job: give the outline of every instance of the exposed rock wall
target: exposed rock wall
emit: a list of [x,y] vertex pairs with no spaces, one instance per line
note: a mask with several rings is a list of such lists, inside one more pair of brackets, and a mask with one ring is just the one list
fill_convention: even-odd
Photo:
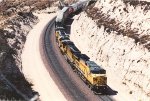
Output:
[[[150,30],[149,25],[150,27],[150,22],[149,17],[150,13],[149,8],[150,10],[150,3],[148,2],[143,3],[135,5],[131,5],[131,3],[129,2],[125,3],[121,0],[115,0],[117,1],[111,0],[98,0],[94,7],[98,9],[97,11],[96,9],[97,15],[95,12],[95,17],[99,15],[100,14],[104,21],[108,21],[109,26],[113,26],[114,25],[115,30],[118,30],[119,33],[132,38],[136,40],[135,41],[137,44],[138,42],[147,48],[150,49],[150,43],[149,45],[150,37]],[[133,1],[134,4],[138,3],[138,1]],[[101,21],[98,22],[101,23]],[[115,28],[116,25],[117,28]]]
[[71,39],[81,51],[83,53],[87,54],[91,59],[95,61],[104,68],[108,71],[114,73],[119,80],[132,91],[132,95],[136,101],[140,100],[144,101],[148,101],[150,98],[150,53],[143,45],[137,44],[136,45],[135,40],[126,36],[116,34],[119,32],[115,31],[108,31],[108,29],[110,29],[103,25],[97,27],[97,23],[90,18],[88,17],[86,13],[82,13],[74,17],[75,19],[71,27]]
[[[37,10],[40,14],[40,10],[45,9],[52,6],[56,6],[54,3],[58,0],[2,0],[0,3],[0,99],[3,100],[28,100],[33,97],[34,96],[34,100],[35,99],[39,97],[38,96],[38,93],[32,90],[31,85],[32,87],[32,83],[31,81],[27,81],[22,73],[22,68],[21,55],[27,35],[34,25],[38,22],[38,18],[32,14],[32,12]],[[50,13],[52,12],[47,12]]]
[[[0,43],[2,44],[0,47],[0,72],[1,70],[0,74],[3,74],[9,82],[13,85],[22,93],[29,99],[33,97],[35,93],[31,88],[32,84],[27,82],[24,76],[21,72],[22,66],[21,59],[21,55],[24,44],[26,40],[26,37],[28,33],[32,28],[38,21],[38,18],[31,13],[33,12],[18,12],[18,15],[14,16],[10,19],[5,22],[4,25],[0,31],[0,35],[1,35],[0,39]],[[8,84],[6,80],[2,79],[1,80],[0,86],[2,87],[1,90],[3,92],[0,92],[0,99],[23,100],[25,99],[19,94]]]
[[89,7],[86,11],[87,12],[82,14],[75,17],[75,21],[73,22],[72,27],[71,38],[82,52],[87,54],[100,65],[113,73],[115,73],[117,78],[119,78],[122,83],[130,89],[131,93],[135,100],[149,101],[150,97],[150,72],[149,74],[150,68],[150,57],[149,59],[150,54],[149,49],[150,51],[150,46],[149,41],[150,43],[149,27],[150,25],[149,20],[149,16],[150,3],[146,1],[140,1],[142,2],[136,1],[120,0],[98,0],[94,6]]

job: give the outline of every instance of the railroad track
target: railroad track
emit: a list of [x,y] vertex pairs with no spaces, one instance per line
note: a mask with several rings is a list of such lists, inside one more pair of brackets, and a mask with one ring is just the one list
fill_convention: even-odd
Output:
[[115,101],[107,95],[99,95],[99,98],[103,101]]
[[68,101],[113,101],[109,96],[105,95],[94,95],[92,92],[82,80],[78,77],[76,73],[74,73],[72,69],[68,63],[67,63],[65,59],[61,54],[55,39],[55,28],[54,24],[55,18],[53,18],[49,23],[49,24],[45,30],[45,33],[43,37],[43,49],[45,57],[48,62],[50,66],[50,70],[53,72],[50,72],[50,74],[57,85],[58,87],[61,91]]
[[[52,35],[53,32],[54,34],[54,22],[55,18],[54,18],[47,27],[46,32],[45,30],[44,41],[44,47],[42,47],[46,49],[44,49],[45,51],[45,52],[47,55],[48,62],[51,64],[49,65],[53,68],[51,68],[55,75],[54,74],[53,79],[56,83],[57,84],[61,84],[63,85],[58,85],[59,89],[65,89],[66,93],[64,94],[67,99],[71,101],[72,100],[76,101],[79,100],[86,100],[86,99],[85,95],[81,94],[79,90],[74,84],[73,82],[67,82],[70,81],[70,77],[68,77],[68,76],[64,70],[62,66],[61,62],[59,62],[56,52],[57,51],[53,49],[56,49],[54,48],[55,46],[53,44],[55,40],[53,39],[52,38],[53,33]],[[64,93],[64,90],[61,92]]]

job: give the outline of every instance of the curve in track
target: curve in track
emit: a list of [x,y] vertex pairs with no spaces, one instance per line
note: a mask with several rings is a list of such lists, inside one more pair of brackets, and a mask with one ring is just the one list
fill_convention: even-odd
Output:
[[64,95],[68,101],[113,101],[109,96],[105,95],[94,95],[92,92],[82,80],[75,74],[70,66],[66,61],[65,59],[61,54],[57,45],[54,32],[54,22],[56,17],[52,19],[47,26],[46,30],[45,28],[45,33],[43,37],[43,48],[44,54],[51,68],[50,68],[52,72],[49,74],[53,75],[52,77],[53,79],[56,83],[61,91]]
[[[86,95],[81,94],[80,92],[74,84],[73,82],[67,82],[71,80],[70,79],[66,74],[62,67],[62,65],[58,60],[57,54],[55,52],[53,44],[52,45],[53,41],[52,43],[53,40],[51,40],[51,36],[54,30],[54,23],[55,17],[50,23],[47,28],[45,32],[44,43],[45,43],[44,45],[45,49],[44,49],[48,57],[47,57],[51,67],[53,67],[52,70],[55,74],[58,74],[54,76],[56,77],[54,78],[55,82],[58,82],[57,85],[58,83],[63,85],[62,86],[61,88],[59,84],[59,88],[61,89],[65,89],[66,91],[67,92],[63,95],[67,96],[68,101],[69,100],[75,100],[73,101],[82,100],[87,100],[85,96]],[[70,89],[71,88],[73,89]]]

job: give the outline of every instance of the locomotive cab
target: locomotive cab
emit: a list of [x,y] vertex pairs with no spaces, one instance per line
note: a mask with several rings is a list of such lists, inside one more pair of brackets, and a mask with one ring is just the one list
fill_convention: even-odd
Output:
[[62,39],[67,37],[68,39],[69,37],[69,35],[65,33],[67,32],[59,30],[55,32],[56,34],[55,33],[56,39],[57,42],[61,37]]
[[106,70],[105,70],[101,67],[97,65],[94,61],[87,61],[86,64],[89,68],[90,70],[90,79],[94,90],[100,89],[101,88],[106,87],[107,83]]
[[74,43],[72,41],[68,40],[64,40],[60,41],[61,43],[61,47],[60,48],[63,54],[66,54],[68,45],[74,45]]

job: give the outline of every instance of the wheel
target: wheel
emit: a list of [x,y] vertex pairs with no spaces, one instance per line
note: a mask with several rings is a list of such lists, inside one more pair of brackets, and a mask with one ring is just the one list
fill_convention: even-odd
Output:
[[88,86],[93,92],[93,86],[90,84]]

